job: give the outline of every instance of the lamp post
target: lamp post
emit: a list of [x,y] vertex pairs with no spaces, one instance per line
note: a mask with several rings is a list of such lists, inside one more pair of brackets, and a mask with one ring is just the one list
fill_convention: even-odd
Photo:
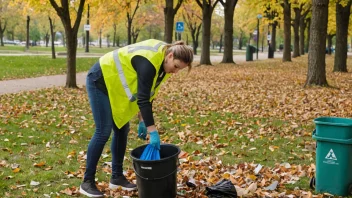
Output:
[[256,48],[257,46],[256,54],[256,58],[258,61],[258,57],[259,45],[259,38],[260,34],[259,25],[259,21],[262,17],[261,13],[260,15],[259,13],[257,16],[257,44]]
[[[268,46],[268,58],[274,58],[274,52],[275,46],[274,46],[276,42],[273,42],[275,38],[274,36],[275,32],[274,33],[275,29],[274,26],[275,26],[274,18],[278,15],[276,11],[271,9],[270,5],[269,4],[266,8],[265,12],[264,17],[268,18],[269,22],[268,27],[268,34],[267,38]],[[270,33],[270,26],[272,26],[273,28],[271,34]]]
[[[89,52],[89,30],[86,30],[86,45],[85,52]],[[89,25],[89,3],[88,5],[87,20],[87,25]]]

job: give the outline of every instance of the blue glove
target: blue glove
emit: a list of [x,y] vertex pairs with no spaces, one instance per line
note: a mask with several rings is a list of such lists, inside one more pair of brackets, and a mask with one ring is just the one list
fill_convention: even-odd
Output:
[[160,150],[160,138],[158,133],[155,129],[155,131],[153,131],[149,133],[150,135],[150,144],[152,145],[159,150]]
[[138,131],[138,137],[144,140],[146,140],[147,133],[147,129],[145,125],[144,121],[140,121],[137,129]]

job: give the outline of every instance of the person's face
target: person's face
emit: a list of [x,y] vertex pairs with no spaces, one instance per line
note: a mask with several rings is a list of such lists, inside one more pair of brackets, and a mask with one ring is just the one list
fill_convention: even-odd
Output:
[[164,66],[164,71],[167,73],[176,73],[181,70],[187,67],[188,67],[187,64],[178,59],[174,59],[172,53],[169,53],[165,58],[163,68]]

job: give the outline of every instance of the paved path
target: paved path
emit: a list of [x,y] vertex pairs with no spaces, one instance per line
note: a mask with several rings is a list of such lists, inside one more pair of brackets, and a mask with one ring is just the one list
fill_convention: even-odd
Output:
[[[65,86],[66,82],[66,75],[55,75],[51,76],[45,76],[33,78],[19,79],[0,81],[0,95],[10,93],[16,93],[22,91],[39,89],[57,86]],[[86,72],[77,73],[76,78],[78,87],[79,86],[85,85]],[[245,55],[234,55],[233,58],[236,63],[245,62]],[[211,56],[211,61],[215,63],[222,61],[222,56]],[[263,53],[259,53],[259,60],[267,59],[267,53],[265,52]],[[275,53],[275,58],[282,58],[282,53]],[[199,62],[200,56],[196,55],[194,59]],[[16,56],[21,56],[21,54],[13,54],[13,56],[18,55]],[[256,55],[254,54],[253,58],[256,59]],[[10,54],[5,54],[8,55]]]

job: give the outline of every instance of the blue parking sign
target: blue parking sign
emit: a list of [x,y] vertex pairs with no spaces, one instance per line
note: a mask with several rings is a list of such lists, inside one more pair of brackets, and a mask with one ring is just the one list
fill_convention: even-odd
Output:
[[183,32],[184,30],[184,22],[176,22],[176,31],[179,32]]

